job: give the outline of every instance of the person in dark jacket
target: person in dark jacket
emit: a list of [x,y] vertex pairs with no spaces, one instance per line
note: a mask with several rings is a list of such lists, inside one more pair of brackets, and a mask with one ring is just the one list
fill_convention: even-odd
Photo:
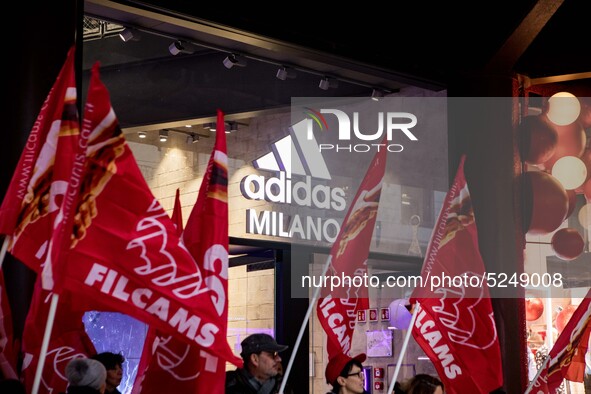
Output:
[[107,371],[101,363],[95,360],[86,358],[74,358],[66,365],[65,373],[68,383],[67,394],[104,394],[105,392]]
[[90,357],[102,363],[107,371],[105,394],[122,394],[117,388],[121,383],[123,376],[123,364],[125,360],[124,356],[122,354],[109,352],[103,352]]
[[407,382],[405,392],[408,394],[444,394],[444,385],[437,377],[426,374],[417,374]]
[[278,353],[285,350],[289,347],[277,343],[274,338],[267,334],[257,333],[249,336],[242,341],[241,345],[242,347],[241,356],[244,362],[244,367],[226,373],[226,394],[273,394],[278,392],[281,384],[281,358]]

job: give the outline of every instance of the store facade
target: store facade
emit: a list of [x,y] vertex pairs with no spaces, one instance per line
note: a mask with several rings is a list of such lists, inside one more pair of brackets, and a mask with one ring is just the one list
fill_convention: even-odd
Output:
[[[112,86],[112,101],[135,157],[154,194],[167,210],[172,211],[176,189],[180,191],[183,217],[187,218],[195,200],[214,140],[211,111],[218,106],[227,113],[227,132],[229,167],[230,260],[228,340],[237,355],[244,336],[256,332],[267,332],[286,345],[295,343],[314,289],[297,284],[295,276],[309,273],[325,261],[360,181],[376,151],[369,143],[329,149],[331,139],[318,133],[316,142],[326,148],[318,153],[319,159],[300,157],[303,149],[288,148],[298,144],[296,131],[302,128],[306,109],[329,107],[360,114],[360,128],[375,130],[387,111],[415,113],[420,123],[417,129],[418,141],[413,141],[400,130],[389,142],[389,155],[380,211],[370,251],[369,271],[379,276],[419,274],[429,237],[448,185],[445,91],[403,84],[398,88],[383,89],[386,96],[380,101],[371,100],[372,87],[367,81],[337,78],[340,87],[326,91],[317,88],[318,71],[295,67],[298,76],[293,81],[276,79],[277,64],[270,65],[255,56],[247,56],[248,66],[225,69],[222,65],[226,53],[202,49],[185,38],[181,42],[194,53],[162,54],[173,38],[136,28],[137,41],[122,42],[119,35],[126,26],[86,15],[86,25],[100,32],[84,41],[84,69],[98,59],[102,66],[101,76],[107,86]],[[411,287],[372,290],[371,319],[359,323],[354,344],[355,351],[366,352],[368,342],[375,347],[373,336],[383,335],[390,339],[391,348],[375,348],[368,361],[368,389],[372,391],[373,367],[383,372],[375,378],[375,383],[387,386],[395,364],[394,348],[400,348],[403,338],[402,330],[390,331],[389,305],[393,300],[408,298]],[[294,360],[290,381],[307,382],[308,392],[323,392],[328,390],[323,374],[327,363],[326,340],[314,312]],[[401,379],[422,371],[434,373],[433,366],[415,344],[408,357],[413,359]],[[118,60],[132,55],[143,50],[145,59],[129,63]],[[128,359],[131,369],[140,356],[135,343]],[[295,165],[296,161],[305,163],[303,171],[285,171],[287,164]],[[338,130],[337,118],[327,116],[329,129]],[[294,351],[290,348],[282,355],[284,367]],[[142,324],[137,326],[137,343],[142,341]],[[96,327],[101,319],[100,313],[89,324]],[[259,100],[258,107],[240,97]],[[166,131],[167,141],[160,141],[162,130]],[[201,91],[211,91],[211,97],[203,97]],[[226,91],[226,97],[218,97],[216,91]],[[260,84],[252,87],[252,77]]]
[[[252,34],[217,24],[207,25],[187,15],[156,12],[148,7],[101,1],[84,2],[84,12],[64,14],[64,30],[56,33],[64,43],[71,42],[67,27],[84,19],[87,38],[78,40],[82,52],[83,88],[89,68],[95,60],[101,61],[102,74],[127,139],[150,188],[166,210],[172,211],[176,189],[180,190],[185,220],[193,206],[213,144],[212,131],[205,126],[213,122],[216,107],[226,111],[228,124],[229,196],[231,247],[228,341],[237,354],[243,337],[254,332],[268,332],[285,344],[295,344],[310,298],[295,295],[293,276],[322,265],[372,155],[362,147],[346,160],[333,149],[320,152],[329,176],[320,174],[317,167],[306,167],[304,173],[287,174],[277,163],[286,158],[280,149],[305,117],[302,108],[345,108],[374,120],[385,103],[401,112],[411,113],[422,105],[439,110],[418,117],[434,124],[420,126],[417,143],[398,142],[390,156],[367,268],[376,275],[410,275],[419,272],[435,220],[462,152],[473,157],[468,175],[478,217],[483,260],[499,262],[500,268],[513,272],[525,264],[522,250],[544,240],[521,238],[522,219],[514,182],[520,171],[514,131],[518,121],[511,98],[497,103],[495,119],[486,124],[463,118],[465,103],[447,102],[446,97],[478,96],[516,97],[515,81],[511,76],[482,74],[454,82],[447,90],[444,84],[387,71]],[[368,352],[368,391],[385,392],[403,341],[404,330],[390,329],[390,303],[408,298],[410,286],[370,291],[372,302],[364,320],[359,316],[352,352]],[[526,329],[538,335],[552,324],[552,314],[526,324],[522,298],[514,295],[493,300],[502,350],[507,392],[517,392],[526,380],[525,350],[515,357],[515,348],[526,348]],[[291,378],[306,385],[308,392],[327,392],[323,371],[326,365],[326,338],[314,313],[298,351]],[[415,343],[409,347],[401,377],[435,370]],[[568,305],[581,296],[579,290],[572,293],[526,295],[566,299],[546,304],[546,310]],[[223,66],[225,58],[235,52],[245,56],[248,66]],[[292,66],[298,78],[281,80],[275,74],[285,63]],[[319,80],[329,75],[340,87],[318,90]],[[331,201],[311,199],[315,190],[330,190]],[[286,192],[300,191],[302,204],[287,203]],[[118,36],[125,28],[135,30],[136,39],[123,42]],[[139,359],[137,342],[127,355],[131,371],[133,360]],[[369,99],[374,89],[380,88],[387,98],[379,102]],[[543,262],[553,251],[546,248],[535,259]],[[186,46],[176,55],[170,47],[179,41]],[[139,339],[146,327],[139,323],[135,329]],[[159,141],[163,130],[169,135],[166,142]],[[283,358],[285,366],[292,352],[290,348]],[[321,133],[318,143],[330,144]],[[329,128],[334,131],[338,127],[333,118]],[[96,313],[88,318],[100,325]],[[47,93],[38,87],[37,97]],[[55,55],[56,68],[62,61]],[[385,341],[389,346],[374,345]]]

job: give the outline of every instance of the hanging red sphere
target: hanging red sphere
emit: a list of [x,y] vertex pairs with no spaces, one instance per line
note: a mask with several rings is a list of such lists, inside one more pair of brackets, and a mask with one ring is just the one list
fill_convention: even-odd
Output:
[[541,317],[544,310],[544,306],[542,298],[526,298],[525,302],[526,316],[526,321],[532,321],[536,320]]
[[564,219],[566,220],[573,213],[577,203],[577,194],[575,190],[566,190],[567,195],[568,199],[568,208],[566,216]]
[[555,326],[560,334],[574,313],[576,309],[575,305],[569,304],[557,314],[555,322]]
[[532,164],[540,164],[550,159],[554,153],[557,144],[558,138],[556,131],[552,128],[548,122],[544,120],[542,116],[525,116],[519,127],[521,152],[522,158],[525,162]]
[[572,156],[579,157],[584,153],[586,142],[586,134],[580,123],[577,122],[564,126],[553,125],[548,119],[549,123],[557,133],[557,143],[552,156],[548,160],[543,163],[546,170],[551,171],[554,164],[557,160],[565,156]]
[[552,248],[557,256],[564,260],[572,260],[580,256],[584,249],[584,241],[580,233],[575,228],[564,228],[559,230],[552,236],[551,243]]
[[578,97],[579,101],[581,104],[581,111],[579,116],[578,121],[584,129],[591,127],[591,97]]
[[580,158],[582,160],[586,167],[587,171],[587,180],[591,178],[591,149],[587,148],[586,148]]
[[591,201],[591,179],[588,179],[582,186],[582,190],[587,202]]
[[547,234],[557,229],[565,219],[569,208],[567,192],[557,179],[545,172],[539,171],[529,171],[522,174],[524,190],[525,223],[530,234],[537,235]]

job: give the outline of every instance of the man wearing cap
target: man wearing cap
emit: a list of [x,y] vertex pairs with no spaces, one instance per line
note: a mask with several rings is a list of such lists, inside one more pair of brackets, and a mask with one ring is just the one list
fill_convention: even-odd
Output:
[[366,361],[366,354],[362,353],[354,357],[340,353],[329,360],[325,372],[326,381],[333,386],[331,393],[340,394],[360,394],[364,393],[364,376],[362,362]]
[[286,350],[288,346],[279,344],[269,335],[261,333],[257,333],[249,336],[242,341],[241,346],[241,356],[244,362],[244,367],[226,373],[226,394],[273,394],[278,392],[281,384],[281,358],[278,353]]

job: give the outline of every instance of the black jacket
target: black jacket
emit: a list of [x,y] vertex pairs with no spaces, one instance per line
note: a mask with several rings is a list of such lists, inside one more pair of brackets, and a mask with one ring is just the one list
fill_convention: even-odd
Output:
[[71,386],[67,388],[67,394],[98,394],[101,392],[100,391],[87,386]]
[[[244,369],[238,368],[237,370],[231,371],[226,372],[226,394],[257,394],[258,391],[248,382],[249,377],[247,373]],[[276,380],[273,390],[270,392],[274,394],[278,393],[281,383],[280,381]]]

